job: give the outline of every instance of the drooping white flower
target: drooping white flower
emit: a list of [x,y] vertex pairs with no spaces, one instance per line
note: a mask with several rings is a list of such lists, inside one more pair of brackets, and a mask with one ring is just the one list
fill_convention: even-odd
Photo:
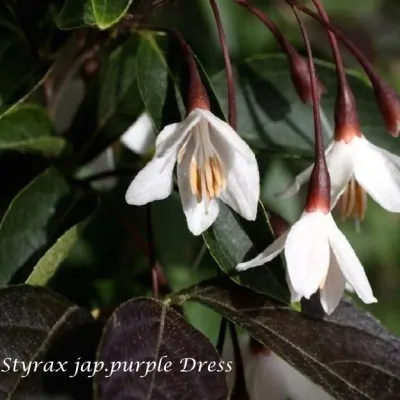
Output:
[[[400,212],[400,157],[393,154],[370,143],[363,135],[355,136],[348,141],[340,140],[333,140],[325,151],[326,159],[331,179],[331,209],[335,206],[339,198],[343,193],[352,179],[372,197],[377,203],[390,212]],[[288,197],[297,193],[302,185],[309,180],[313,165],[295,177],[295,182],[278,197]],[[356,213],[362,213],[365,208],[365,198],[362,193],[356,198],[355,188],[353,194],[349,193],[353,201],[347,204],[347,208],[350,212],[360,210]]]
[[346,281],[352,286],[359,297],[367,304],[377,301],[373,294],[364,269],[351,246],[343,234],[336,225],[330,213],[325,214],[319,210],[311,212],[304,212],[300,218],[288,231],[278,238],[263,252],[254,259],[247,262],[241,263],[237,266],[237,270],[244,270],[262,265],[271,260],[284,251],[286,261],[288,280],[291,287],[292,297],[296,295],[309,299],[311,295],[320,289],[320,298],[323,309],[329,314],[337,307],[344,292]]
[[[315,384],[288,363],[278,356],[272,351],[259,344],[247,334],[244,334],[239,337],[239,345],[241,352],[246,386],[249,396],[249,400],[285,400],[289,398],[292,400],[333,400],[333,398],[319,386]],[[234,360],[233,344],[229,341],[226,341],[223,354],[223,359],[228,362]],[[235,367],[228,375],[228,387],[232,392],[234,383],[235,371]]]
[[155,154],[153,158],[138,174],[129,187],[126,194],[126,201],[133,205],[142,205],[152,201],[164,199],[171,194],[173,187],[173,170],[177,162],[178,186],[189,229],[195,235],[199,235],[211,225],[217,217],[219,210],[218,198],[220,199],[245,218],[249,220],[254,220],[257,212],[257,204],[259,196],[259,173],[255,155],[250,148],[229,125],[215,116],[208,110],[196,108],[182,122],[169,125],[164,128],[157,137]]

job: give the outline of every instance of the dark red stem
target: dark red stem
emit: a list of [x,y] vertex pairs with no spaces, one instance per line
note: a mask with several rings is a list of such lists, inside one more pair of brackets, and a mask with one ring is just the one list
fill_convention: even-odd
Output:
[[216,23],[219,36],[220,43],[223,55],[226,73],[227,79],[228,102],[229,118],[229,123],[236,131],[237,127],[237,115],[234,82],[233,74],[232,65],[230,57],[225,33],[223,27],[218,7],[215,0],[210,0],[211,5]]
[[314,67],[312,51],[308,36],[304,25],[299,17],[296,9],[292,7],[295,16],[298,22],[304,41],[307,50],[308,62],[312,92],[312,99],[314,126],[315,138],[315,164],[311,174],[307,200],[306,205],[306,211],[311,212],[317,210],[322,211],[326,213],[330,212],[330,178],[326,162],[323,142],[321,121],[320,118],[320,109],[319,98],[317,92],[316,76]]

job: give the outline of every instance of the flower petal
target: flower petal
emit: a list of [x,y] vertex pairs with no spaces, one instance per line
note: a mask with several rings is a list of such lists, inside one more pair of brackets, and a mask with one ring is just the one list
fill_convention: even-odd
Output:
[[164,199],[171,194],[173,187],[173,171],[179,149],[187,138],[194,125],[200,120],[200,116],[195,113],[191,113],[183,122],[168,125],[161,131],[156,140],[156,151],[153,158],[137,175],[128,188],[125,198],[128,204],[137,205],[142,205],[152,201]]
[[330,258],[330,263],[327,277],[324,285],[322,289],[320,289],[320,298],[321,304],[324,310],[328,315],[332,313],[338,305],[343,295],[345,287],[346,280],[341,271],[335,256],[331,249]]
[[331,209],[334,207],[346,188],[349,181],[353,174],[353,163],[354,145],[353,140],[349,144],[342,141],[333,141],[334,145],[326,159],[331,181]]
[[155,130],[152,119],[147,112],[143,112],[138,118],[126,131],[120,138],[121,142],[130,150],[135,153],[143,155],[149,152],[154,145],[156,139]]
[[354,174],[357,181],[368,193],[372,198],[384,208],[391,212],[400,212],[400,169],[381,149],[372,147],[365,139],[359,142],[355,156]]
[[172,124],[165,126],[163,130],[158,134],[156,141],[156,156],[160,158],[167,156],[167,153],[173,152],[176,154],[178,150],[187,137],[187,136],[195,125],[200,121],[201,117],[196,111],[192,111],[182,122]]
[[298,302],[300,302],[302,297],[302,295],[301,295],[294,290],[290,277],[288,273],[287,268],[285,272],[285,277],[289,290],[291,299],[291,303]]
[[133,205],[143,205],[153,201],[165,199],[167,197],[171,194],[173,187],[173,171],[176,160],[176,156],[173,154],[161,159],[154,157],[136,176],[128,188],[125,197],[127,203]]
[[363,302],[367,304],[377,302],[377,300],[373,295],[371,287],[363,267],[353,249],[342,232],[337,227],[331,215],[329,214],[327,221],[329,242],[336,259],[339,267],[345,278],[353,287],[357,294]]
[[256,257],[250,261],[239,263],[236,267],[237,270],[242,271],[258,266],[260,266],[274,259],[277,255],[281,253],[285,245],[286,239],[289,232],[285,232],[285,233],[276,239],[261,253]]
[[290,230],[287,239],[285,247],[285,254],[288,273],[295,292],[309,299],[312,294],[316,292],[319,287],[326,277],[329,265],[329,247],[326,222],[326,215],[320,212],[314,212],[310,213],[304,213],[299,220],[293,226]]
[[213,138],[213,134],[217,134],[230,148],[241,155],[245,159],[251,162],[255,159],[254,153],[251,149],[247,144],[229,124],[214,115],[211,111],[196,109],[195,111],[205,119],[207,120],[211,127],[211,141],[214,142]]
[[189,181],[189,166],[194,148],[194,144],[193,140],[189,140],[185,153],[181,162],[177,167],[179,192],[181,197],[183,209],[186,217],[189,230],[191,231],[193,235],[199,235],[210,227],[217,217],[219,212],[219,205],[217,199],[212,199],[207,205],[204,199],[199,203],[194,195],[192,194]]
[[242,157],[240,153],[235,153],[230,167],[228,172],[226,189],[221,193],[220,198],[234,210],[248,220],[256,220],[258,203],[260,192],[260,182],[258,166],[255,157],[251,161]]
[[230,125],[216,117],[211,112],[203,110],[198,110],[210,126],[210,139],[221,159],[225,169],[227,182],[226,189],[221,193],[220,198],[234,210],[248,220],[256,220],[257,209],[260,191],[260,180],[258,166],[254,153],[247,144],[233,129]]

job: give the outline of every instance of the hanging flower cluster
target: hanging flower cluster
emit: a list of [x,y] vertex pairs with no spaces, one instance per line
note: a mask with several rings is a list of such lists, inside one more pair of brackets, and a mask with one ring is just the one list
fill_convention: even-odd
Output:
[[[364,303],[377,302],[363,267],[349,242],[335,223],[331,211],[337,204],[341,205],[344,215],[364,219],[367,194],[389,212],[400,212],[400,158],[370,143],[363,135],[359,124],[355,99],[347,80],[336,39],[341,38],[355,54],[370,77],[387,127],[392,135],[398,135],[400,105],[397,95],[375,75],[367,60],[338,32],[330,24],[327,16],[318,0],[313,0],[320,14],[316,14],[294,1],[288,1],[296,15],[308,50],[308,63],[284,37],[275,24],[264,14],[245,0],[234,0],[256,16],[271,30],[288,56],[293,84],[301,100],[313,106],[315,129],[315,163],[296,177],[293,184],[278,196],[287,197],[298,193],[302,186],[308,185],[307,200],[299,220],[254,259],[244,261],[236,267],[240,271],[264,265],[283,252],[286,262],[287,280],[293,300],[308,299],[319,290],[321,305],[326,313],[332,313],[342,298],[346,285],[350,285]],[[233,80],[229,66],[229,56],[224,48],[224,56],[227,66],[229,105],[229,123],[214,115],[191,50],[179,34],[177,38],[185,55],[190,76],[190,83],[186,106],[186,118],[182,121],[165,126],[157,136],[154,157],[137,175],[126,192],[126,202],[138,206],[168,197],[177,184],[189,230],[195,235],[199,235],[209,228],[218,217],[220,200],[225,203],[247,220],[255,221],[260,192],[260,179],[256,158],[252,150],[236,131],[236,121]],[[319,100],[325,89],[315,74],[311,51],[306,33],[297,12],[298,8],[311,15],[327,28],[337,69],[338,89],[335,111],[335,126],[333,140],[324,151],[322,140]]]

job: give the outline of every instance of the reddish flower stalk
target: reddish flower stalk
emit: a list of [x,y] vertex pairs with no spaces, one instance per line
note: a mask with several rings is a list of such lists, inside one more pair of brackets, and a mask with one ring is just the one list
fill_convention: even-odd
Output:
[[[336,70],[338,79],[338,92],[335,105],[335,139],[338,140],[350,141],[355,136],[361,136],[359,121],[358,116],[355,99],[352,91],[349,85],[344,69],[343,61],[341,55],[337,41],[334,33],[328,30],[328,34],[336,66]],[[312,0],[319,13],[325,22],[329,23],[329,18],[320,0]]]
[[320,108],[319,99],[317,92],[317,84],[315,70],[310,42],[304,25],[299,17],[296,9],[293,6],[292,9],[300,27],[307,51],[308,61],[308,65],[310,73],[310,78],[312,93],[313,117],[314,121],[315,143],[315,162],[313,170],[311,174],[307,199],[305,208],[307,212],[312,212],[317,210],[326,213],[330,213],[330,177],[326,162],[323,142],[322,131],[319,108]]
[[305,6],[299,3],[295,0],[285,0],[289,5],[294,6],[316,20],[327,29],[335,34],[335,35],[348,49],[355,57],[358,61],[371,81],[380,110],[385,122],[386,127],[391,135],[396,137],[400,132],[400,98],[394,90],[380,78],[373,68],[372,65],[359,49],[338,29]]
[[226,73],[227,79],[228,103],[229,123],[236,131],[237,127],[237,116],[236,103],[234,83],[232,64],[230,58],[229,51],[226,38],[217,4],[215,0],[210,0],[211,5],[216,23],[219,36],[220,43],[223,55]]
[[[310,77],[307,62],[297,51],[293,46],[283,35],[276,24],[264,13],[260,9],[250,4],[249,0],[235,0],[237,4],[242,6],[255,16],[269,29],[276,39],[287,56],[289,61],[291,75],[293,83],[298,94],[302,101],[305,103],[311,102],[311,92]],[[317,79],[317,92],[319,98],[325,90],[324,85]]]
[[209,98],[203,83],[201,79],[199,71],[192,51],[190,47],[181,34],[178,30],[172,30],[180,45],[185,57],[189,70],[190,81],[187,102],[187,114],[189,114],[193,109],[197,108],[201,109],[210,110],[210,103]]

